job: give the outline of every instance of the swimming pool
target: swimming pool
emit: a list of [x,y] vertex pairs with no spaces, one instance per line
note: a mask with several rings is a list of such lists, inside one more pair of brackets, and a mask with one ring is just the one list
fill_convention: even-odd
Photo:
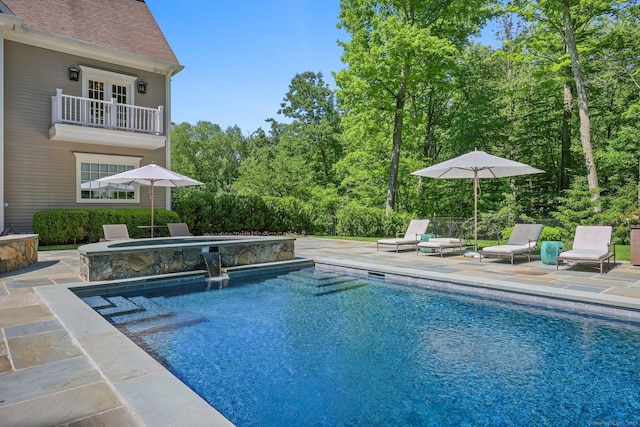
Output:
[[640,423],[640,331],[638,325],[435,291],[325,271],[304,269],[258,282],[246,280],[221,288],[199,283],[163,290],[131,291],[126,294],[83,298],[93,307],[167,367],[172,372],[238,426],[341,425],[635,425]]

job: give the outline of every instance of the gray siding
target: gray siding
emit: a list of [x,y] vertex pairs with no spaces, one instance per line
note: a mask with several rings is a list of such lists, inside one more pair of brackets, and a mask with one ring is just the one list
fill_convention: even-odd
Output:
[[[135,156],[142,157],[141,165],[153,162],[165,166],[165,147],[153,151],[49,140],[48,132],[51,125],[51,98],[56,92],[56,88],[62,88],[64,93],[78,96],[82,95],[81,82],[69,81],[68,76],[68,67],[82,65],[138,76],[149,84],[147,94],[135,94],[135,104],[150,107],[165,106],[165,76],[139,71],[9,41],[5,41],[5,186],[5,201],[9,204],[5,211],[5,225],[12,224],[19,232],[32,232],[32,217],[38,211],[59,208],[151,208],[148,188],[142,188],[139,204],[98,204],[76,203],[76,159],[73,152]],[[156,208],[164,207],[166,202],[166,190],[158,188],[156,192]],[[170,129],[165,118],[165,132]]]

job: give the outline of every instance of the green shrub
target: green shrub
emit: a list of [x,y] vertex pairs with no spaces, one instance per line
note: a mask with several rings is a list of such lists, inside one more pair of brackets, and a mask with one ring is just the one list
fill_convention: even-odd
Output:
[[87,238],[89,219],[88,211],[83,209],[56,209],[52,210],[42,211],[34,213],[33,222],[34,232],[39,235],[39,243],[44,246],[68,244],[82,242]]
[[270,210],[260,196],[252,195],[242,195],[227,193],[199,193],[183,198],[176,206],[176,210],[183,221],[187,223],[194,234],[209,234],[255,232],[274,231],[269,229],[272,223]]
[[[149,237],[149,230],[138,228],[138,226],[148,226],[151,222],[151,209],[56,209],[37,212],[33,217],[34,232],[39,234],[39,241],[42,246],[97,242],[103,235],[102,224],[126,224],[131,238]],[[171,222],[179,222],[180,220],[176,212],[160,209],[155,209],[154,221],[156,225],[162,225]],[[156,235],[167,235],[166,230],[160,229]]]
[[309,206],[294,197],[286,197],[282,198],[274,197],[262,197],[268,211],[268,230],[276,232],[293,232],[300,233],[305,232],[310,234],[314,233],[316,228],[313,223],[312,218],[312,212]]
[[559,227],[555,227],[545,226],[542,230],[540,237],[540,241],[559,241],[561,242],[567,239],[567,231]]
[[416,216],[406,213],[388,212],[383,209],[363,207],[355,203],[351,203],[344,208],[337,211],[338,234],[345,236],[373,237],[388,236],[395,237],[397,232],[405,232],[409,222]]

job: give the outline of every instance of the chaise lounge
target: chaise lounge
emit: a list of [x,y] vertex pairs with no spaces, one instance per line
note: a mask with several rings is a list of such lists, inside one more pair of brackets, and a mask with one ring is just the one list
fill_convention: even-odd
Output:
[[430,220],[411,220],[409,225],[403,237],[399,237],[400,233],[397,233],[397,238],[385,239],[381,239],[377,241],[376,249],[379,250],[380,245],[391,245],[395,246],[395,251],[398,252],[400,246],[405,246],[409,245],[413,246],[417,245],[420,240],[420,236],[426,233],[426,231],[430,223]]
[[103,241],[127,240],[130,239],[127,228],[126,224],[104,224],[103,227],[104,237]]
[[577,226],[573,244],[572,250],[560,253],[556,258],[556,269],[558,270],[560,261],[564,261],[568,263],[576,263],[585,262],[598,263],[600,267],[600,274],[603,274],[605,259],[609,268],[610,257],[613,257],[615,265],[615,245],[611,244],[612,226]]
[[479,251],[481,256],[479,258],[481,263],[483,256],[509,257],[512,265],[514,264],[514,257],[517,255],[526,255],[530,263],[531,259],[531,251],[537,247],[537,242],[544,226],[541,224],[516,224],[506,244],[487,247]]
[[175,237],[192,236],[192,234],[189,230],[189,229],[186,223],[167,223],[167,226],[171,237]]
[[419,255],[420,249],[432,249],[443,257],[443,253],[448,250],[461,252],[467,248],[467,247],[471,246],[468,241],[464,239],[444,237],[437,238],[431,238],[427,241],[423,242],[419,242],[416,247],[416,255]]

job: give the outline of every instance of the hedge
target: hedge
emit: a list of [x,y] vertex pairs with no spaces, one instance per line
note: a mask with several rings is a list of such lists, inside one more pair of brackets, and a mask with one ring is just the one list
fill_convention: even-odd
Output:
[[397,232],[405,232],[411,219],[416,219],[414,215],[406,213],[398,213],[394,211],[388,212],[386,210],[377,208],[363,207],[355,203],[352,203],[337,212],[338,235],[347,236],[374,237],[385,236],[390,236],[395,237]]
[[[149,229],[141,229],[137,226],[148,226],[151,222],[151,209],[55,209],[37,212],[33,218],[33,224],[34,232],[39,234],[39,243],[44,246],[51,245],[59,245],[97,242],[103,235],[102,224],[126,224],[131,238],[149,237]],[[163,225],[170,222],[181,222],[176,212],[160,209],[155,209],[154,221],[156,225]],[[166,235],[166,230],[161,230],[158,235]]]

